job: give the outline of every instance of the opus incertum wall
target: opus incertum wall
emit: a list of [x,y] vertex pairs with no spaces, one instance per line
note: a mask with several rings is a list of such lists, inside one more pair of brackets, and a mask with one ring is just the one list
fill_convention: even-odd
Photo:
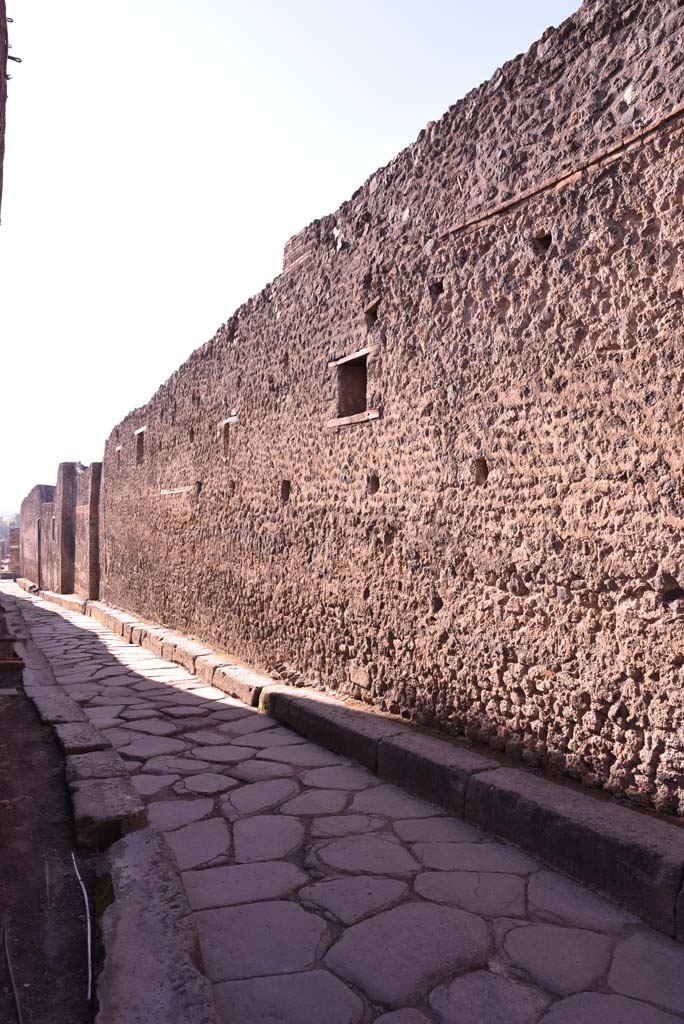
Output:
[[22,503],[20,516],[21,538],[21,574],[41,588],[59,593],[74,593],[85,598],[98,597],[99,581],[99,508],[101,463],[94,463],[88,469],[79,463],[62,463],[59,467],[56,487],[44,485],[36,486]]
[[423,131],[415,143],[372,177],[338,212],[312,224],[286,246],[284,274],[247,303],[140,408],[118,425],[105,445],[100,516],[100,592],[103,600],[197,636],[293,681],[318,682],[417,721],[470,737],[670,812],[684,812],[682,458],[682,379],[684,7],[669,0],[593,0]]

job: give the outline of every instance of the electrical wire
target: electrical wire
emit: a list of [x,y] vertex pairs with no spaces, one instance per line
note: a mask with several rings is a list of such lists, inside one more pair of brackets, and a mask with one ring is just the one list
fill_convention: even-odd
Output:
[[23,1024],[23,1017],[20,1004],[18,992],[14,976],[9,945],[9,918],[5,917],[4,921],[3,934],[5,957],[9,974],[14,1001],[15,1005],[18,1024]]
[[71,853],[73,865],[83,896],[86,912],[87,934],[87,961],[88,965],[87,984],[87,999],[90,1003],[92,991],[92,966],[91,943],[91,920],[89,903],[86,889],[79,871],[74,852]]

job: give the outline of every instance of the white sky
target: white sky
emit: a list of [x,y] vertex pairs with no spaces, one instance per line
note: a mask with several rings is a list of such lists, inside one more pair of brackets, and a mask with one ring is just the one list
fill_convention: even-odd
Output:
[[575,0],[279,0],[8,0],[11,52],[24,60],[9,66],[5,177],[0,234],[0,513],[14,511],[34,483],[54,483],[59,461],[101,459],[105,436],[128,411],[145,402],[172,371],[249,297],[280,272],[284,241],[315,218],[333,211],[378,168],[413,141],[423,126],[579,6]]

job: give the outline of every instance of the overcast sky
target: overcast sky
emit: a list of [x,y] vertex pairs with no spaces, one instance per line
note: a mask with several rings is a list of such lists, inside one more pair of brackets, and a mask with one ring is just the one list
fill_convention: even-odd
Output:
[[0,236],[0,513],[14,510],[34,483],[54,483],[59,461],[99,461],[108,432],[131,409],[144,403],[171,372],[249,297],[280,272],[284,241],[315,218],[333,211],[380,166],[413,141],[423,126],[579,6],[575,0],[188,0],[7,0],[12,53],[23,59],[9,66],[5,177]]

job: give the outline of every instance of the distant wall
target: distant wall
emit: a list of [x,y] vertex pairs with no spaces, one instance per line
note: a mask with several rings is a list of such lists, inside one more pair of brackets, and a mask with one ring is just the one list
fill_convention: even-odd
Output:
[[93,464],[88,470],[79,463],[62,463],[59,467],[56,487],[41,485],[34,488],[22,504],[20,517],[21,531],[21,574],[42,588],[59,593],[77,593],[81,596],[96,597],[99,573],[98,562],[98,524],[100,463]]
[[20,550],[21,574],[39,586],[48,587],[46,580],[49,574],[43,571],[44,553],[47,540],[43,535],[47,532],[51,539],[52,531],[55,486],[36,485],[22,503],[20,513]]
[[10,527],[9,532],[9,563],[8,568],[10,573],[19,575],[21,571],[20,544],[20,528],[18,527]]
[[81,469],[77,474],[76,481],[74,556],[74,592],[80,597],[97,599],[99,591],[99,526],[98,521],[101,467],[101,463],[94,463],[86,470]]

